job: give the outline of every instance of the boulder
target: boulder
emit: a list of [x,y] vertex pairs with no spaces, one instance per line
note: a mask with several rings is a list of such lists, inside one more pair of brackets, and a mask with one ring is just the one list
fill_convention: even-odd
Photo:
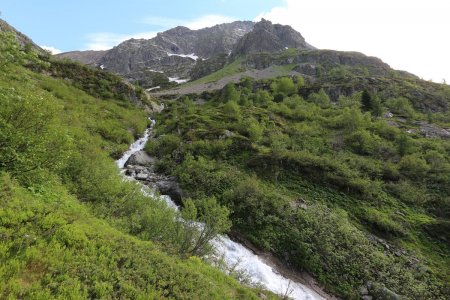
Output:
[[153,165],[154,163],[154,159],[148,155],[145,151],[137,151],[137,152],[130,156],[130,157],[125,164],[126,167],[130,165],[135,165],[149,167]]
[[423,123],[421,124],[420,125],[420,130],[425,137],[430,138],[437,138],[450,139],[450,130],[445,129],[438,126],[434,124]]
[[148,176],[148,174],[143,172],[139,172],[141,173],[137,173],[134,178],[138,180],[146,180]]
[[165,179],[166,180],[157,181],[155,184],[161,194],[170,196],[173,201],[177,203],[180,203],[183,197],[183,193],[179,185],[178,184],[175,180]]

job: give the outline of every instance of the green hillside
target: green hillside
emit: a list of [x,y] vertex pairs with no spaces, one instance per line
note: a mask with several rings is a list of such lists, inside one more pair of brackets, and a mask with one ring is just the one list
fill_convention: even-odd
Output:
[[193,94],[167,103],[167,109],[157,117],[156,137],[147,144],[146,151],[159,158],[158,171],[177,177],[188,196],[198,199],[213,197],[232,211],[233,231],[243,235],[257,247],[272,252],[295,269],[309,271],[330,291],[347,299],[359,299],[361,287],[368,287],[378,300],[401,295],[409,299],[447,299],[449,294],[450,264],[449,232],[450,176],[450,138],[444,128],[450,128],[450,88],[398,73],[363,74],[358,67],[333,67],[319,77],[305,81],[301,76],[258,81],[247,78],[235,85],[230,83],[221,91]]
[[144,107],[150,103],[143,92],[123,82],[119,77],[70,62],[56,61],[35,53],[32,47],[18,45],[13,34],[0,33],[0,298],[5,299],[216,299],[256,299],[263,291],[242,286],[237,281],[205,263],[199,258],[184,251],[183,244],[191,233],[163,202],[143,196],[138,186],[122,180],[114,161],[149,124]]

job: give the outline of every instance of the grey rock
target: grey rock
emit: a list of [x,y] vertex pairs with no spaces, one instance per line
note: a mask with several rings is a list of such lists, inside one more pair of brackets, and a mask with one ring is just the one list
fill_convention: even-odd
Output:
[[400,125],[396,122],[391,120],[387,120],[386,123],[391,126],[394,127],[400,127]]
[[[149,167],[153,165],[154,163],[154,159],[148,155],[145,151],[139,151],[130,156],[130,157],[125,164],[125,168],[126,167],[130,165],[139,166]],[[137,169],[136,166],[135,169]]]
[[146,180],[148,176],[148,173],[140,172],[142,173],[137,173],[134,178],[138,180]]
[[369,293],[368,288],[365,286],[361,286],[359,290],[360,294],[363,295],[368,295]]
[[383,287],[378,293],[377,298],[389,300],[399,300],[404,299],[404,297],[392,291],[385,287]]
[[88,65],[97,65],[100,67],[103,65],[99,64],[98,64],[101,58],[105,55],[106,51],[102,50],[96,51],[92,50],[89,50],[85,51],[74,51],[62,53],[57,55],[57,57],[64,58],[68,58],[79,62]]
[[319,71],[318,70],[317,66],[315,64],[307,63],[302,63],[298,65],[293,69],[293,70],[305,75],[313,76],[317,76]]
[[238,56],[253,53],[262,53],[266,52],[270,53],[282,51],[288,48],[305,49],[315,49],[306,42],[302,35],[291,27],[278,24],[272,24],[269,20],[262,19],[261,21],[255,24],[253,30],[241,38],[236,44],[231,55],[234,56]]
[[180,203],[183,197],[183,193],[180,187],[176,181],[175,180],[167,179],[163,179],[165,180],[157,181],[155,184],[158,189],[162,195],[167,195],[171,197],[171,199],[177,203]]
[[372,300],[373,298],[374,297],[369,295],[366,295],[362,296],[362,299],[365,300]]
[[450,130],[445,129],[438,126],[434,124],[431,124],[422,122],[422,124],[420,124],[420,130],[423,135],[428,138],[437,138],[450,139]]
[[[303,49],[296,54],[288,55],[273,55],[266,53],[258,53],[254,52],[248,55],[245,61],[245,67],[261,70],[274,65],[299,64],[293,69],[297,72],[312,76],[317,76],[328,72],[334,68],[342,66],[357,67],[362,67],[367,68],[370,74],[375,75],[384,76],[388,75],[391,70],[390,66],[385,63],[381,60],[375,57],[371,57],[357,52],[348,52],[329,50],[316,50],[312,49],[308,50]],[[371,84],[368,78],[367,84]]]

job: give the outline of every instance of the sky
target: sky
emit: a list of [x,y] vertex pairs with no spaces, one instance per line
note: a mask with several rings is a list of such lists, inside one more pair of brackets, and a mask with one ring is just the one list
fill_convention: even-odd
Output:
[[259,20],[263,17],[275,23],[290,25],[304,36],[307,42],[320,49],[331,49],[345,51],[358,51],[367,55],[379,57],[395,69],[406,70],[426,80],[450,83],[450,0],[313,0],[168,0],[164,1],[146,0],[80,0],[74,1],[52,0],[0,0],[1,17],[20,31],[32,38],[37,44],[54,52],[78,50],[101,50],[110,48],[129,38],[151,38],[158,32],[180,25],[186,26],[192,29],[197,29],[235,20]]

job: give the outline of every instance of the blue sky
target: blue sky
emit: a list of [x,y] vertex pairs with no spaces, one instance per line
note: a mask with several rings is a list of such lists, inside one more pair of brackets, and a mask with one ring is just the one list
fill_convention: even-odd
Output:
[[109,44],[129,36],[149,37],[152,33],[165,30],[178,25],[203,24],[208,25],[216,20],[220,23],[231,20],[252,20],[258,15],[278,5],[282,5],[283,0],[195,0],[191,1],[185,0],[158,1],[150,0],[130,0],[126,1],[108,0],[76,0],[72,1],[58,0],[2,0],[0,5],[1,17],[19,30],[32,38],[37,44],[54,47],[63,51],[85,49],[93,45]]
[[361,52],[367,55],[378,57],[396,69],[409,71],[426,80],[450,83],[450,41],[447,37],[450,29],[450,0],[288,0],[178,0],[166,1],[144,0],[1,0],[0,5],[1,17],[35,41],[38,45],[50,47],[64,51],[92,49],[96,50],[110,48],[129,38],[151,38],[158,32],[180,25],[195,29],[236,20],[258,20],[263,17],[275,23],[290,25],[301,33],[309,43],[321,49],[330,49]]

